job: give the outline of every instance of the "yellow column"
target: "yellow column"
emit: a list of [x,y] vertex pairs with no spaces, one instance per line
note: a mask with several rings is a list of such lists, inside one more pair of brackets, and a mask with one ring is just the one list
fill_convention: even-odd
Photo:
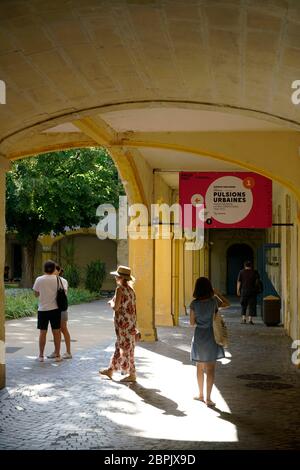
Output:
[[189,306],[193,298],[194,281],[193,274],[193,255],[194,251],[189,251],[184,249],[185,265],[184,273],[185,279],[185,303],[187,307]]
[[[287,226],[286,229],[285,247],[286,251],[286,298],[285,300],[286,304],[285,327],[290,336],[291,330],[291,258],[292,254],[291,252],[292,248],[291,243],[291,227]],[[291,224],[291,199],[289,195],[286,195],[286,222]]]
[[[41,244],[42,248],[42,268],[41,266],[42,271],[40,272],[43,272],[45,262],[50,259],[53,259],[53,255],[52,246],[55,240],[49,235],[46,235],[41,237],[40,236],[39,240]],[[56,261],[58,260],[53,260]]]
[[180,286],[179,277],[180,255],[180,240],[176,239],[172,240],[173,252],[173,257],[172,276],[173,290],[172,288],[173,296],[173,306],[174,326],[176,326],[179,324],[179,290]]
[[154,242],[151,238],[134,240],[129,237],[129,264],[132,270],[133,276],[136,278],[135,287],[137,302],[137,313],[138,327],[142,335],[142,341],[153,341],[157,340],[157,334],[155,326],[155,311],[154,313],[155,297],[154,268]]
[[5,315],[4,292],[4,274],[5,252],[5,184],[5,173],[10,167],[10,163],[4,158],[0,156],[0,267],[1,265],[0,272],[0,389],[5,387],[5,379],[6,381],[5,372]]
[[197,279],[200,275],[204,275],[202,273],[201,266],[203,257],[202,256],[202,250],[197,250],[193,251],[193,286],[194,286]]
[[179,258],[179,315],[184,315],[187,313],[186,308],[186,294],[185,296],[186,290],[185,285],[186,281],[185,270],[185,246],[184,239],[180,239],[179,242],[179,251],[180,249]]
[[[300,290],[299,286],[300,270],[300,205],[298,202],[297,209],[298,214],[297,223],[297,280],[296,284],[297,294],[297,302],[298,306],[297,311],[297,338],[300,338]],[[299,370],[300,368],[300,362],[297,366]]]
[[179,295],[180,281],[179,277],[180,255],[180,240],[174,239],[172,241],[172,307],[173,323],[176,327],[179,323]]
[[171,285],[172,280],[171,261],[171,248],[172,240],[165,239],[154,240],[155,246],[155,322],[156,326],[173,326],[172,307],[172,301],[171,294],[172,290]]
[[210,278],[210,248],[211,247],[207,246],[205,248],[205,276],[208,278]]

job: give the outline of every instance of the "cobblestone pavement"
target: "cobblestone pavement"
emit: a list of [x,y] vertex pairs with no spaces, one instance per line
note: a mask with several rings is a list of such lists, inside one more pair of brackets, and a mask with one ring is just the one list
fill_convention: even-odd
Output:
[[[291,341],[280,327],[266,327],[258,320],[254,326],[240,324],[236,308],[232,308],[226,312],[231,338],[231,343],[226,359],[218,363],[215,388],[213,397],[217,404],[217,409],[209,409],[203,404],[192,399],[196,392],[195,368],[189,362],[189,349],[192,333],[185,316],[181,321],[181,326],[176,328],[159,328],[159,342],[150,344],[140,343],[136,350],[138,383],[130,385],[118,384],[119,376],[114,382],[98,376],[98,368],[107,365],[112,349],[112,323],[108,321],[108,315],[104,302],[78,306],[77,312],[81,319],[81,329],[77,331],[77,347],[73,359],[57,364],[50,361],[41,364],[34,360],[34,349],[32,344],[32,355],[28,354],[28,343],[25,355],[19,352],[7,354],[8,387],[0,393],[0,449],[175,449],[300,449],[300,372],[291,363]],[[84,335],[85,315],[91,326],[94,320],[93,336],[95,343],[84,341],[85,347],[81,347],[80,330]],[[15,339],[13,345],[11,336],[9,345],[18,347],[21,338]]]

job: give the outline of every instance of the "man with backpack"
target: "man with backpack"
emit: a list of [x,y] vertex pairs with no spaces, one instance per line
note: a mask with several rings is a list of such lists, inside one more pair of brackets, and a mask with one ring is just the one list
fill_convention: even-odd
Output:
[[[64,270],[60,266],[56,264],[56,269],[55,273],[59,278],[59,282],[60,288],[63,288],[64,293],[59,294],[66,298],[61,300],[62,303],[61,308],[61,333],[64,338],[66,347],[66,351],[62,357],[65,359],[72,359],[71,348],[71,339],[67,324],[68,320],[68,305],[66,296],[68,289],[68,282],[63,276],[62,278]],[[46,357],[52,359],[56,357],[55,351]],[[60,302],[57,296],[58,305]],[[64,302],[66,302],[64,306]]]
[[34,283],[33,288],[35,295],[39,299],[37,328],[40,330],[39,343],[39,355],[38,359],[40,362],[44,362],[44,352],[48,327],[50,321],[53,334],[55,350],[55,361],[59,363],[62,359],[60,354],[61,336],[61,311],[58,307],[57,300],[57,295],[58,289],[56,271],[56,263],[49,259],[44,265],[44,274],[36,279]]
[[237,283],[237,295],[241,297],[240,301],[241,305],[241,311],[242,319],[241,323],[246,324],[246,320],[247,310],[248,308],[248,324],[254,325],[252,318],[256,316],[257,299],[257,295],[262,292],[262,287],[258,271],[253,269],[253,265],[251,261],[246,261],[244,264],[244,269],[240,271],[238,276]]

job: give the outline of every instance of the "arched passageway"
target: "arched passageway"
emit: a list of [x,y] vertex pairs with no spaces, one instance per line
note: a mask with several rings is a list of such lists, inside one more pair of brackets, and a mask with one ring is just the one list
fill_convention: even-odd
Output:
[[[7,103],[0,108],[0,198],[1,208],[0,233],[1,239],[0,262],[4,267],[4,216],[5,174],[10,160],[47,151],[73,147],[106,146],[116,163],[130,202],[142,202],[147,206],[156,201],[171,203],[176,200],[178,189],[176,178],[178,170],[238,171],[244,169],[266,175],[284,188],[274,214],[276,220],[293,224],[271,235],[280,238],[287,261],[281,273],[298,284],[299,260],[299,186],[300,108],[291,102],[291,83],[299,72],[298,56],[299,36],[295,34],[295,20],[300,14],[300,4],[269,0],[267,8],[263,2],[201,2],[142,2],[104,2],[98,10],[93,0],[50,6],[49,2],[33,2],[27,7],[4,0],[1,5],[5,19],[1,25],[3,38],[0,60],[0,79],[7,83]],[[137,277],[141,326],[145,340],[155,340],[155,247],[152,240],[130,241],[129,261]],[[295,335],[300,333],[300,325],[296,307],[300,305],[300,289],[295,292],[284,282],[283,295],[287,311],[294,305],[287,329]],[[195,278],[199,272],[209,274],[209,244],[201,254],[195,254],[187,261]],[[172,288],[178,304],[166,303],[169,317],[176,315],[185,301],[178,294],[181,281],[176,274],[172,279]],[[0,348],[2,386],[4,382],[4,317],[2,284],[0,297],[1,305]],[[176,264],[182,248],[176,245],[171,262],[168,253],[160,261]],[[286,194],[290,197],[289,208],[282,202]],[[153,24],[156,24],[156,41],[153,41]],[[284,215],[290,213],[294,220],[289,222]],[[269,270],[277,270],[273,260]]]
[[232,295],[236,295],[236,287],[237,279],[239,271],[243,268],[243,263],[248,260],[252,262],[254,261],[254,254],[252,248],[246,244],[243,243],[239,244],[234,244],[229,247],[227,251],[227,294]]

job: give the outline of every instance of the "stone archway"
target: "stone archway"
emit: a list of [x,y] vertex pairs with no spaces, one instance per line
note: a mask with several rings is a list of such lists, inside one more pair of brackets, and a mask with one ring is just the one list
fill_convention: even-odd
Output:
[[[107,0],[97,9],[93,0],[63,3],[29,2],[25,11],[19,3],[3,0],[1,6],[4,18],[1,27],[4,38],[0,54],[0,78],[7,84],[7,105],[1,106],[0,123],[0,215],[0,261],[3,266],[5,170],[10,166],[8,160],[57,149],[102,145],[109,150],[118,168],[130,201],[150,204],[154,198],[169,201],[174,191],[161,181],[157,191],[152,170],[168,163],[168,168],[175,170],[185,165],[192,169],[202,168],[205,158],[227,168],[244,168],[268,176],[289,189],[300,203],[299,179],[300,109],[291,102],[291,84],[299,75],[298,57],[299,35],[295,34],[300,13],[300,4],[270,0],[266,2],[230,2],[223,0],[216,2],[140,2],[121,0],[116,4]],[[139,307],[146,319],[143,325],[146,339],[155,338],[153,310],[153,272],[154,248],[151,240],[131,242],[130,263],[143,280],[138,288],[148,296]],[[249,120],[242,129],[237,122],[228,127],[206,128],[209,118],[190,113],[199,110],[212,112],[214,125],[219,112],[227,115],[227,123],[232,116],[255,118],[257,127],[253,127]],[[0,362],[4,371],[4,338],[3,287],[1,283]],[[158,112],[149,122],[149,113],[156,108]],[[182,110],[191,110],[183,119]],[[136,109],[148,111],[141,116]],[[153,24],[157,26],[153,42]],[[149,268],[145,277],[145,264]]]

